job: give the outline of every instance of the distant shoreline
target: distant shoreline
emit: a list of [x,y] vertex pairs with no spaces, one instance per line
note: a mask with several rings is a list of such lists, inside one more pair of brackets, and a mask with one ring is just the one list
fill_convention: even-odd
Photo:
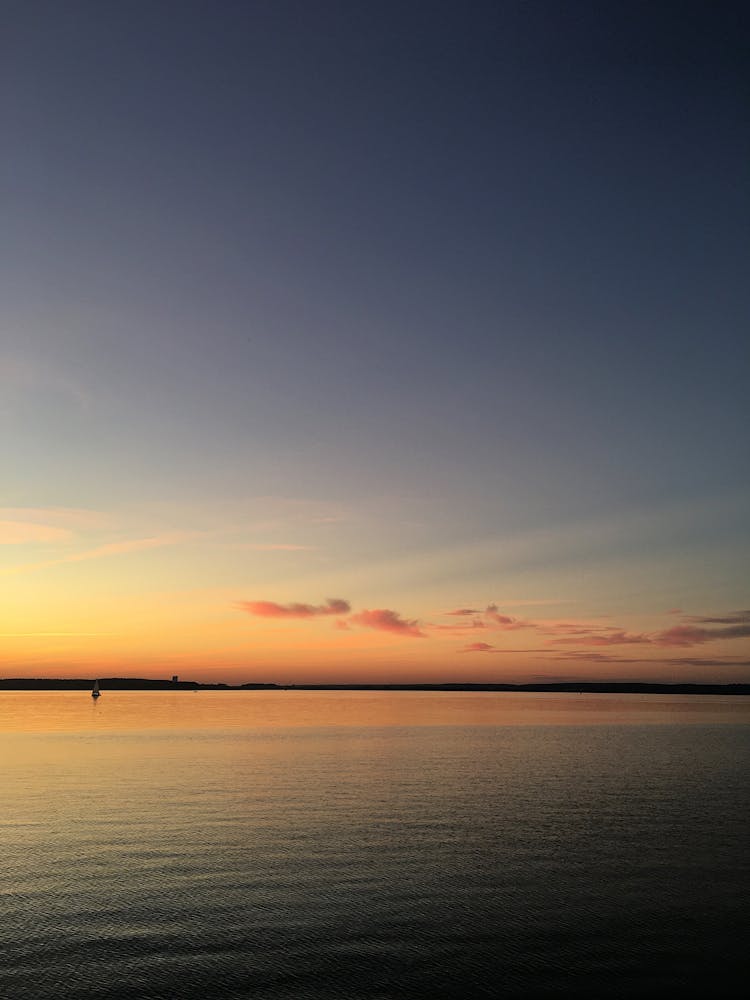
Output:
[[[622,682],[560,682],[520,684],[482,683],[345,684],[301,684],[249,683],[238,685],[138,678],[114,678],[98,678],[101,691],[155,690],[188,691],[212,690],[231,691],[301,690],[308,691],[387,691],[460,692],[522,692],[644,694],[750,695],[750,684],[742,683],[725,684]],[[71,690],[91,690],[95,679],[31,678],[0,678],[0,690],[44,690],[48,691]]]

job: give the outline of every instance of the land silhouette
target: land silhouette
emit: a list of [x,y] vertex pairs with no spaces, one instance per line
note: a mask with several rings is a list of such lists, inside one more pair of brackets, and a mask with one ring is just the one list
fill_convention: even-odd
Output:
[[91,690],[96,679],[101,690],[180,690],[187,691],[210,690],[234,691],[271,690],[340,690],[363,691],[499,692],[616,693],[723,695],[750,695],[750,683],[715,684],[588,681],[584,682],[550,682],[519,684],[493,683],[442,683],[358,684],[352,683],[330,684],[284,684],[251,682],[239,685],[178,680],[122,677],[98,678],[0,678],[0,690]]

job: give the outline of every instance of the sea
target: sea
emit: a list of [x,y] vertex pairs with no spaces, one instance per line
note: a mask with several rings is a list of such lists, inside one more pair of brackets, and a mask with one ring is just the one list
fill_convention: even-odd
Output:
[[737,996],[746,982],[749,933],[750,697],[466,692],[184,691],[104,692],[96,702],[85,692],[0,692],[0,999],[5,1000],[115,999],[387,1000],[392,998],[567,997]]

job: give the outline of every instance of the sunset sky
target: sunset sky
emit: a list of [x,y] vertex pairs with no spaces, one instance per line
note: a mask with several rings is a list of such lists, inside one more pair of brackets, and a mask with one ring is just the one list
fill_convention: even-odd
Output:
[[748,127],[744,5],[728,3],[444,2],[29,3],[4,5],[0,81],[2,210],[0,288],[0,676],[171,676],[225,682],[629,680],[750,681],[748,557]]

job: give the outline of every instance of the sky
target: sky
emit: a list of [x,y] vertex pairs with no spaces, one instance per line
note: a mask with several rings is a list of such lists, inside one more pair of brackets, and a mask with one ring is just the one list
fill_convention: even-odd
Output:
[[170,676],[233,683],[610,680],[750,682],[748,407],[748,7],[727,2],[251,2],[24,2],[3,4],[0,70],[0,256],[0,676]]

